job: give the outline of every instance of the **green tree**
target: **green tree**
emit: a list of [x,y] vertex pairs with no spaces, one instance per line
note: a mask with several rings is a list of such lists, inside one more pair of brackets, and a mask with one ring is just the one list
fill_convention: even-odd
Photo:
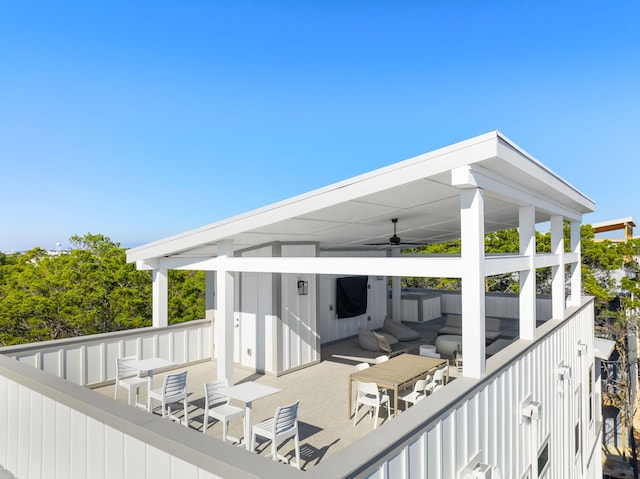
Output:
[[149,272],[137,271],[134,265],[126,264],[124,249],[103,235],[89,234],[82,236],[71,237],[72,251],[50,256],[45,250],[37,248],[15,256],[8,262],[5,257],[0,266],[0,343],[9,344],[56,339],[143,326],[151,324],[150,277]]

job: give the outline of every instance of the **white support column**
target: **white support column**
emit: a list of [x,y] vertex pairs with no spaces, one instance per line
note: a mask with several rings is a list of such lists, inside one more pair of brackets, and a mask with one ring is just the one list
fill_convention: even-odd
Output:
[[552,267],[552,319],[563,319],[565,308],[565,294],[564,253],[564,242],[563,217],[557,215],[551,217],[551,252],[560,259],[560,265]]
[[581,224],[577,221],[570,221],[570,230],[571,252],[578,256],[578,263],[571,263],[570,273],[571,295],[569,299],[569,305],[573,306],[577,306],[580,304],[582,292],[581,269],[581,235],[580,230]]
[[[226,378],[231,386],[234,384],[234,364],[233,360],[234,354],[234,277],[232,272],[228,272],[225,268],[221,268],[216,271],[216,304],[217,308],[216,313],[215,343],[217,358],[217,379]],[[233,242],[230,240],[225,240],[218,243],[218,258],[233,257]]]
[[531,205],[519,207],[519,228],[520,254],[527,256],[528,270],[520,270],[519,319],[519,330],[520,338],[529,340],[534,339],[536,326],[536,274],[534,262],[536,252],[535,207]]
[[215,281],[216,275],[214,271],[205,271],[205,318],[211,322],[211,334],[210,343],[211,358],[213,359],[215,355],[215,339],[216,335],[215,320],[215,292],[216,288]]
[[153,327],[166,327],[168,324],[168,273],[166,269],[154,269],[152,272],[152,323]]
[[484,199],[483,190],[476,188],[461,190],[461,239],[463,268],[462,283],[462,349],[464,358],[463,365],[463,376],[478,378],[484,377],[486,371],[485,356],[485,293],[484,289],[485,281],[484,226]]
[[[397,322],[401,322],[401,280],[400,276],[392,276],[392,319]],[[391,257],[398,257],[401,255],[401,251],[399,247],[395,247],[391,249]]]

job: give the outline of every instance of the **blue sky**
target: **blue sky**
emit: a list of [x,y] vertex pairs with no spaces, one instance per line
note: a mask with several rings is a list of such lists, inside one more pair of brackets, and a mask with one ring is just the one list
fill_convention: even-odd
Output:
[[500,131],[596,202],[596,212],[585,217],[587,223],[631,216],[640,223],[638,191],[640,119],[640,2],[375,1],[163,2],[103,2],[5,2],[0,9],[0,213],[0,250],[67,247],[71,234],[101,233],[128,247],[184,231],[493,130]]

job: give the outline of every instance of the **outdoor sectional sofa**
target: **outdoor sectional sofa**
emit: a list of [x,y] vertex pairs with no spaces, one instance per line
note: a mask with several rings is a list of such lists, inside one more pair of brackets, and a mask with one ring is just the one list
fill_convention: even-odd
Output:
[[[461,315],[451,314],[447,314],[446,325],[438,330],[438,335],[462,335],[462,320]],[[487,317],[485,320],[485,334],[486,340],[495,340],[501,335],[500,330],[500,320],[496,318],[491,318]]]

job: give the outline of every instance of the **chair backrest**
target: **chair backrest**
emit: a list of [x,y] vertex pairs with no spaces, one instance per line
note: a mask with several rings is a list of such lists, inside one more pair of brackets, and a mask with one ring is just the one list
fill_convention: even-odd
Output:
[[437,383],[438,384],[442,384],[444,381],[444,377],[446,370],[444,367],[436,370],[433,377],[433,382]]
[[220,393],[219,391],[224,388],[228,388],[228,382],[226,378],[208,382],[204,384],[205,396],[205,410],[219,406],[230,402],[230,398]]
[[389,361],[389,356],[385,355],[382,355],[375,358],[377,364],[387,361],[388,359]]
[[364,362],[362,363],[356,364],[355,368],[356,372],[366,369],[370,367],[369,363]]
[[358,390],[358,394],[362,393],[363,394],[374,396],[379,400],[379,390],[376,383],[356,381],[356,386]]
[[299,400],[293,404],[288,406],[277,407],[273,422],[274,426],[274,432],[276,435],[280,434],[297,426],[297,413],[299,404]]
[[415,382],[414,386],[413,391],[421,393],[423,393],[426,388],[428,383],[426,379],[422,379]]
[[173,374],[169,374],[165,376],[163,384],[163,395],[169,396],[184,392],[186,391],[186,385],[187,371],[183,371],[185,372]]
[[120,379],[131,377],[139,375],[139,371],[127,365],[126,361],[137,359],[134,356],[130,357],[116,358],[116,370],[117,378]]

